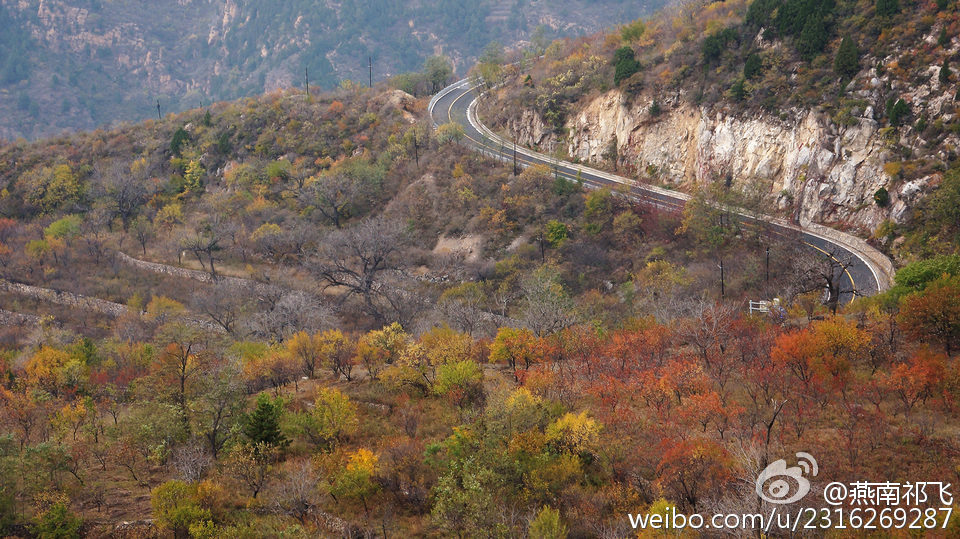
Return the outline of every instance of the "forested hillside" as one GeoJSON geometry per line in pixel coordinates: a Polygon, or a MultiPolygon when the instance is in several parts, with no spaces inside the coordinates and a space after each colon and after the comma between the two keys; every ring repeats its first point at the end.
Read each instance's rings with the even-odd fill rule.
{"type": "Polygon", "coordinates": [[[858,233],[904,263],[958,250],[957,232],[952,203],[957,198],[957,147],[960,142],[956,80],[960,12],[954,2],[898,0],[767,0],[763,1],[684,3],[610,32],[554,44],[543,59],[522,72],[505,68],[490,79],[507,82],[480,111],[484,119],[526,144],[626,173],[647,182],[689,190],[722,183],[766,200],[765,210],[799,223],[817,222],[858,233]]]}
{"type": "Polygon", "coordinates": [[[134,125],[0,147],[0,433],[0,527],[12,535],[230,537],[349,535],[385,536],[632,537],[628,514],[766,509],[752,481],[768,463],[801,450],[816,452],[821,476],[836,481],[896,478],[955,482],[960,455],[957,440],[960,262],[949,256],[904,267],[894,292],[849,304],[823,290],[839,291],[837,260],[803,249],[795,239],[744,225],[734,213],[697,196],[681,214],[665,212],[613,190],[591,190],[542,166],[515,172],[468,149],[459,125],[428,126],[424,100],[385,86],[308,95],[295,89],[201,108],[134,125]],[[786,309],[748,316],[744,300],[778,296],[786,309]],[[722,277],[715,261],[730,252],[722,277]],[[767,253],[776,263],[764,273],[767,253]]]}
{"type": "Polygon", "coordinates": [[[314,86],[332,88],[345,79],[368,82],[368,58],[372,57],[375,81],[419,68],[426,58],[438,53],[452,58],[463,71],[491,40],[510,45],[522,40],[540,40],[587,32],[658,9],[661,0],[637,3],[615,0],[551,2],[516,0],[421,2],[391,2],[380,0],[346,0],[342,2],[241,0],[135,1],[104,2],[100,0],[2,0],[0,8],[0,136],[9,140],[22,136],[29,138],[155,117],[158,98],[163,113],[197,107],[201,103],[261,94],[272,89],[304,85],[306,69],[314,86]]]}

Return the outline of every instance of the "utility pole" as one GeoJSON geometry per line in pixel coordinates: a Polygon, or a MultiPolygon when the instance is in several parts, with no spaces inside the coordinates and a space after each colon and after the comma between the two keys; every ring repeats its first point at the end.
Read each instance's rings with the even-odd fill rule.
{"type": "Polygon", "coordinates": [[[369,87],[372,88],[372,56],[368,56],[369,79],[369,87]]]}
{"type": "Polygon", "coordinates": [[[160,102],[158,98],[156,106],[158,115],[158,120],[162,120],[160,102]]]}
{"type": "Polygon", "coordinates": [[[720,275],[721,295],[721,299],[725,297],[725,290],[724,273],[724,269],[723,260],[721,257],[719,263],[720,275]]]}
{"type": "Polygon", "coordinates": [[[305,81],[306,93],[309,100],[310,95],[309,78],[309,76],[308,67],[305,67],[305,81]]]}
{"type": "Polygon", "coordinates": [[[766,248],[766,259],[765,263],[766,267],[766,274],[765,279],[768,283],[769,281],[770,271],[770,249],[768,245],[766,248]]]}

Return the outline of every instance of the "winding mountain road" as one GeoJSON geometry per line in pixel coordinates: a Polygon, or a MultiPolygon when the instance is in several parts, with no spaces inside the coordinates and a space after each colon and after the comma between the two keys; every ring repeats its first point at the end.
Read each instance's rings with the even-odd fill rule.
{"type": "MultiPolygon", "coordinates": [[[[895,268],[888,258],[861,239],[837,230],[814,224],[802,227],[774,217],[753,215],[737,211],[746,226],[765,226],[768,234],[798,239],[811,248],[835,259],[850,262],[844,273],[855,293],[848,292],[841,296],[841,302],[851,301],[857,295],[869,296],[890,288],[895,268]]],[[[514,153],[514,144],[494,133],[479,121],[476,114],[476,105],[480,97],[475,80],[463,79],[443,89],[430,100],[428,111],[435,127],[445,123],[454,122],[462,125],[469,145],[479,152],[504,161],[512,161],[514,153]]],[[[578,179],[592,187],[627,185],[636,197],[646,203],[678,212],[691,197],[686,194],[640,183],[632,179],[554,158],[525,148],[516,147],[517,163],[524,167],[541,164],[554,168],[558,174],[569,179],[578,179]]]]}

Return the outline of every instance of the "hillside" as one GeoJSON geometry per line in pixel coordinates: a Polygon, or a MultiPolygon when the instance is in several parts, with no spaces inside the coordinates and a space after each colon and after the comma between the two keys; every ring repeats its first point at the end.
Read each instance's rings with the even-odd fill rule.
{"type": "MultiPolygon", "coordinates": [[[[0,536],[234,538],[281,537],[657,537],[657,530],[637,529],[636,519],[677,513],[763,514],[806,507],[834,512],[821,493],[829,482],[926,482],[929,498],[908,507],[922,530],[950,537],[960,534],[960,512],[933,487],[955,482],[960,465],[960,254],[946,254],[904,264],[892,290],[871,298],[851,298],[839,258],[807,248],[799,237],[742,219],[735,207],[769,211],[769,200],[719,181],[698,189],[682,209],[669,211],[617,189],[594,189],[545,165],[519,170],[472,150],[462,124],[431,125],[426,100],[393,87],[433,81],[427,71],[366,88],[349,85],[327,92],[284,89],[107,129],[0,144],[0,536]],[[767,474],[802,451],[820,463],[807,498],[782,506],[784,480],[767,474]],[[747,300],[777,298],[783,307],[750,313],[747,300]]],[[[936,218],[905,223],[937,253],[953,250],[959,174],[948,171],[923,208],[936,218]]],[[[541,71],[590,58],[557,55],[604,39],[550,45],[546,60],[504,93],[542,90],[541,71]]],[[[511,82],[511,69],[490,53],[477,70],[511,82]]],[[[611,91],[608,64],[597,62],[594,96],[611,91]]],[[[732,535],[757,535],[763,524],[745,522],[726,530],[732,535]]]]}
{"type": "Polygon", "coordinates": [[[959,45],[960,14],[953,2],[788,1],[689,3],[624,27],[621,31],[555,44],[542,61],[521,73],[510,74],[510,82],[487,103],[480,115],[524,144],[631,173],[645,181],[690,190],[717,183],[763,196],[767,208],[799,223],[818,222],[860,233],[905,261],[957,249],[954,225],[934,208],[953,195],[958,134],[955,63],[959,45]]]}
{"type": "Polygon", "coordinates": [[[346,79],[367,83],[368,56],[373,58],[375,80],[418,68],[432,54],[446,54],[463,71],[487,43],[497,40],[509,46],[518,41],[589,32],[660,8],[658,1],[639,4],[617,0],[553,2],[501,0],[399,3],[376,0],[269,2],[257,0],[120,1],[80,0],[2,0],[0,8],[0,137],[11,140],[21,136],[31,138],[155,116],[158,98],[164,113],[196,107],[200,104],[258,94],[278,88],[303,85],[306,68],[315,87],[331,88],[346,79]]]}

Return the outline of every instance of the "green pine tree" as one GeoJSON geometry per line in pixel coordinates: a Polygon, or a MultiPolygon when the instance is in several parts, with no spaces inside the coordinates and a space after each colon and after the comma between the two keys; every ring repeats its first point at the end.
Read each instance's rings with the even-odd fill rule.
{"type": "Polygon", "coordinates": [[[822,52],[828,40],[828,34],[823,20],[821,16],[815,15],[810,17],[805,24],[799,38],[797,47],[804,59],[810,60],[822,52]]]}
{"type": "Polygon", "coordinates": [[[616,50],[614,54],[615,72],[614,81],[617,86],[621,81],[625,80],[640,70],[640,64],[635,58],[635,54],[632,48],[627,45],[616,50]]]}
{"type": "Polygon", "coordinates": [[[257,399],[257,405],[253,412],[245,417],[243,431],[253,444],[263,443],[275,447],[286,447],[290,442],[280,430],[280,420],[283,410],[283,402],[280,398],[272,399],[262,393],[257,399]]]}
{"type": "Polygon", "coordinates": [[[949,58],[944,58],[939,74],[938,79],[941,84],[947,84],[950,80],[952,72],[949,66],[949,58]]]}
{"type": "Polygon", "coordinates": [[[859,70],[859,51],[856,42],[848,36],[845,36],[841,42],[834,61],[834,68],[835,72],[845,78],[852,78],[859,70]]]}
{"type": "Polygon", "coordinates": [[[900,126],[906,118],[911,112],[909,105],[901,98],[891,105],[888,102],[888,118],[891,126],[900,126]]]}
{"type": "Polygon", "coordinates": [[[759,55],[755,53],[752,53],[746,58],[743,70],[744,77],[747,79],[752,79],[758,76],[762,73],[762,61],[759,55]]]}
{"type": "Polygon", "coordinates": [[[174,133],[171,140],[170,147],[171,153],[176,157],[180,157],[183,145],[189,141],[189,134],[180,126],[174,133]]]}
{"type": "Polygon", "coordinates": [[[947,47],[950,41],[946,29],[945,25],[941,30],[938,39],[938,45],[943,48],[947,47]]]}
{"type": "Polygon", "coordinates": [[[899,0],[877,0],[876,5],[876,15],[882,17],[888,17],[896,14],[900,12],[899,0]]]}
{"type": "Polygon", "coordinates": [[[730,95],[738,102],[742,101],[746,98],[747,91],[745,87],[745,80],[742,78],[736,81],[731,87],[730,91],[730,95]]]}

